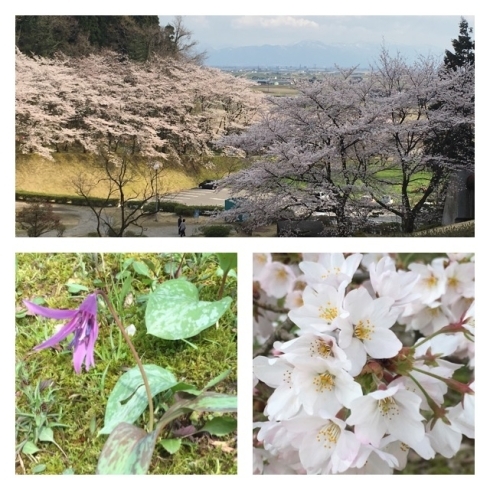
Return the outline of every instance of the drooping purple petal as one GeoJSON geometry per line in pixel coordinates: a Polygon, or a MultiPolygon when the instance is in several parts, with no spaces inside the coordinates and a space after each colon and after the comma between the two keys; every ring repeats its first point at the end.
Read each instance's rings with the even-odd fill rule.
{"type": "MultiPolygon", "coordinates": [[[[81,368],[83,361],[85,358],[87,350],[87,346],[83,341],[82,343],[78,343],[74,348],[73,355],[73,362],[74,368],[76,373],[79,374],[81,373],[81,368]]],[[[86,365],[86,369],[88,370],[89,365],[86,365]]]]}
{"type": "Polygon", "coordinates": [[[27,308],[30,313],[42,316],[59,320],[63,320],[70,319],[76,314],[78,310],[69,310],[55,309],[44,307],[28,301],[24,300],[23,302],[27,308]]]}
{"type": "Polygon", "coordinates": [[[33,350],[40,350],[44,349],[48,347],[52,347],[59,343],[62,340],[75,331],[77,326],[77,321],[76,316],[68,323],[61,328],[58,332],[48,339],[42,343],[34,347],[33,350]]]}

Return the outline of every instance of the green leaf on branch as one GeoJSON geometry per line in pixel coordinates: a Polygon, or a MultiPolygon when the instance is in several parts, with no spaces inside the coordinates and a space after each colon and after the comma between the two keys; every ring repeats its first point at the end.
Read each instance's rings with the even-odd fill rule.
{"type": "Polygon", "coordinates": [[[150,465],[158,432],[154,431],[148,434],[144,430],[130,424],[123,422],[116,426],[107,440],[103,448],[99,458],[96,473],[108,475],[141,475],[146,474],[150,465]]]}
{"type": "Polygon", "coordinates": [[[231,305],[231,298],[227,297],[215,302],[199,301],[198,289],[191,283],[181,279],[167,281],[159,286],[149,297],[145,317],[147,332],[165,340],[177,340],[192,337],[216,323],[231,305]]]}
{"type": "Polygon", "coordinates": [[[231,433],[235,431],[237,427],[237,420],[231,417],[222,416],[224,417],[217,417],[210,420],[205,424],[201,431],[206,431],[212,435],[219,436],[223,436],[231,433]]]}
{"type": "MultiPolygon", "coordinates": [[[[109,397],[107,404],[104,422],[104,426],[99,432],[99,434],[110,434],[115,427],[121,422],[132,423],[141,415],[148,405],[148,401],[145,388],[141,374],[138,367],[134,367],[122,375],[119,379],[109,397]]],[[[156,365],[144,365],[145,372],[147,376],[152,396],[171,388],[177,384],[177,381],[172,373],[156,365]]]]}

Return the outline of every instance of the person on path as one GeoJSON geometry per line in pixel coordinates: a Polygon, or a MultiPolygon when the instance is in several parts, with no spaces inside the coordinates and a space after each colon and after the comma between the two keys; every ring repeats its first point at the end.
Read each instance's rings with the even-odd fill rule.
{"type": "Polygon", "coordinates": [[[180,236],[180,226],[182,222],[182,218],[179,214],[178,223],[178,232],[180,236]]]}
{"type": "Polygon", "coordinates": [[[186,236],[185,233],[186,228],[185,219],[183,219],[179,226],[179,234],[181,237],[185,237],[186,236]]]}

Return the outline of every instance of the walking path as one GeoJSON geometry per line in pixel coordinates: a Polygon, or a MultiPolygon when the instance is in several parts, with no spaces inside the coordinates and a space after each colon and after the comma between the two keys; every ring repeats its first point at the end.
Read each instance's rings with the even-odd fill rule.
{"type": "MultiPolygon", "coordinates": [[[[62,224],[66,226],[63,237],[87,237],[89,233],[96,231],[96,220],[93,212],[89,207],[58,204],[52,204],[54,212],[60,216],[62,224]]],[[[144,229],[143,234],[149,237],[179,237],[177,225],[177,216],[173,213],[158,213],[156,221],[154,215],[140,221],[144,229]]],[[[200,227],[210,223],[208,217],[190,218],[186,218],[186,237],[196,236],[200,227]]],[[[42,235],[44,237],[57,237],[56,230],[42,235]]],[[[28,204],[21,202],[16,202],[16,210],[19,210],[28,204]]],[[[137,226],[128,228],[137,234],[141,231],[137,226]]],[[[117,212],[117,209],[108,208],[106,213],[117,212]]],[[[19,232],[17,236],[26,236],[24,232],[19,232]]]]}

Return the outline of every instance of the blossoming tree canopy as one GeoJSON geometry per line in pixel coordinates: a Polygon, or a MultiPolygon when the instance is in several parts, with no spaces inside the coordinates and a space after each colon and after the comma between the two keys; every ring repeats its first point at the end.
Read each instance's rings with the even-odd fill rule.
{"type": "Polygon", "coordinates": [[[175,158],[177,162],[181,153],[208,152],[212,142],[221,135],[241,130],[253,120],[261,106],[262,94],[250,90],[250,83],[215,69],[203,67],[188,61],[157,57],[145,63],[132,62],[113,52],[74,59],[61,55],[51,59],[28,56],[16,50],[16,135],[18,151],[35,152],[49,158],[51,153],[74,145],[86,152],[111,151],[123,146],[146,157],[175,158]]]}
{"type": "Polygon", "coordinates": [[[427,58],[410,65],[399,56],[392,57],[382,49],[376,66],[359,81],[352,81],[353,69],[330,73],[312,83],[308,81],[297,81],[297,97],[275,97],[265,117],[242,133],[225,136],[221,144],[239,148],[257,156],[254,165],[228,178],[225,183],[236,193],[243,192],[250,196],[240,207],[229,211],[228,215],[247,214],[249,222],[259,226],[282,219],[286,211],[294,212],[297,217],[309,217],[320,205],[336,215],[340,235],[348,235],[354,219],[363,209],[362,198],[366,196],[383,208],[400,217],[405,231],[413,231],[414,223],[423,205],[442,183],[449,172],[457,168],[474,168],[474,161],[469,154],[450,157],[429,151],[427,139],[463,127],[474,136],[474,69],[470,66],[447,73],[433,58],[427,58]],[[420,188],[421,176],[423,183],[422,190],[416,200],[411,194],[412,183],[420,188]],[[385,194],[394,194],[394,188],[399,196],[393,200],[382,199],[385,194]],[[329,199],[318,199],[320,192],[329,199]]]}
{"type": "Polygon", "coordinates": [[[474,291],[475,263],[473,254],[450,254],[421,261],[411,253],[411,262],[395,254],[303,254],[279,255],[261,253],[254,256],[254,333],[255,347],[254,370],[257,407],[264,402],[263,411],[256,410],[255,461],[256,473],[306,473],[310,474],[387,473],[404,469],[407,463],[407,450],[411,449],[423,459],[433,459],[437,453],[450,459],[459,451],[464,437],[474,440],[474,291]],[[467,378],[464,382],[454,378],[454,373],[464,367],[467,378]]]}

